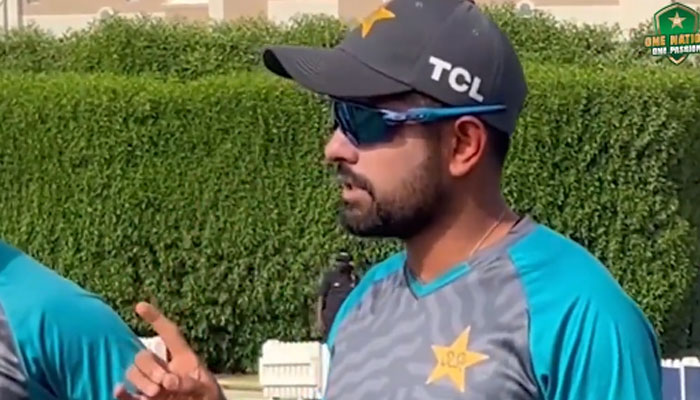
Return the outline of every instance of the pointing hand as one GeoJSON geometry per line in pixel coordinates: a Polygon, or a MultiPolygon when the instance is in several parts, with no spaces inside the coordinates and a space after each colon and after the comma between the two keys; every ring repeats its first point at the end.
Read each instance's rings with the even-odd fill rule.
{"type": "Polygon", "coordinates": [[[117,400],[136,400],[155,399],[182,400],[225,400],[224,396],[212,373],[201,362],[182,335],[178,327],[155,307],[148,303],[142,302],[136,305],[136,313],[145,321],[151,325],[153,329],[163,341],[170,354],[170,359],[166,362],[147,349],[140,351],[135,358],[134,364],[127,370],[127,379],[138,391],[137,395],[129,393],[123,384],[115,388],[114,395],[117,400]]]}

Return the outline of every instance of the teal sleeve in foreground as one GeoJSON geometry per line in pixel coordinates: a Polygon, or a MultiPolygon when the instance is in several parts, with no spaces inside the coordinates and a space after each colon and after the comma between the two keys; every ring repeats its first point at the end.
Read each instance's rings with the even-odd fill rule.
{"type": "Polygon", "coordinates": [[[133,363],[136,353],[144,347],[138,338],[114,311],[98,296],[89,292],[15,249],[3,244],[0,248],[0,299],[7,315],[9,326],[17,344],[19,354],[28,379],[27,386],[31,398],[51,400],[112,400],[115,385],[124,382],[127,369],[133,363]]]}
{"type": "Polygon", "coordinates": [[[529,339],[535,379],[545,400],[661,400],[661,361],[656,335],[651,325],[635,302],[625,293],[605,267],[584,249],[573,242],[545,228],[540,229],[513,248],[510,255],[521,276],[531,318],[529,339]]]}
{"type": "Polygon", "coordinates": [[[96,297],[82,296],[73,299],[67,298],[54,304],[44,315],[43,328],[45,335],[45,352],[44,367],[67,399],[86,399],[104,400],[113,399],[113,392],[116,385],[125,381],[127,368],[132,364],[137,353],[143,347],[139,340],[113,310],[96,297]],[[73,320],[62,309],[71,309],[79,319],[73,320]]]}

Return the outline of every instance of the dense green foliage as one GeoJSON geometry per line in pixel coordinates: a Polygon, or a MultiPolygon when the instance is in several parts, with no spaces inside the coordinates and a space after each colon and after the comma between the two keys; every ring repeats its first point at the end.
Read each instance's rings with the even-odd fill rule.
{"type": "MultiPolygon", "coordinates": [[[[131,310],[137,300],[153,298],[180,322],[214,368],[233,370],[254,368],[261,341],[264,337],[300,338],[309,337],[309,314],[320,269],[327,266],[329,257],[344,241],[334,223],[334,198],[328,184],[330,177],[321,167],[322,130],[328,126],[328,113],[317,108],[318,101],[302,93],[269,81],[269,77],[225,77],[181,84],[156,82],[147,78],[120,78],[69,74],[65,76],[5,76],[1,78],[0,117],[3,123],[0,152],[3,178],[0,185],[0,231],[4,238],[72,279],[102,295],[132,323],[136,321],[131,310]]],[[[374,260],[387,249],[368,253],[374,260]]]]}
{"type": "MultiPolygon", "coordinates": [[[[117,17],[103,21],[87,29],[76,31],[64,36],[56,37],[37,29],[14,31],[9,35],[0,37],[0,69],[27,72],[102,72],[131,75],[151,75],[191,79],[214,74],[227,74],[234,70],[255,68],[260,62],[260,53],[263,45],[280,43],[331,46],[339,42],[349,25],[329,17],[302,17],[288,26],[278,25],[259,19],[211,24],[195,24],[147,18],[129,19],[117,17]]],[[[641,64],[660,63],[670,65],[668,60],[652,57],[642,44],[643,35],[650,32],[648,24],[641,27],[630,42],[621,42],[621,31],[616,27],[594,26],[581,26],[557,21],[549,15],[539,12],[529,17],[518,16],[512,5],[489,7],[485,9],[510,37],[520,54],[525,58],[539,61],[587,64],[623,65],[632,63],[641,64]]],[[[692,57],[680,67],[689,67],[697,57],[692,57]]]]}
{"type": "MultiPolygon", "coordinates": [[[[285,27],[261,20],[206,25],[166,22],[156,19],[109,19],[90,28],[56,38],[35,28],[0,36],[0,120],[3,124],[0,151],[0,236],[107,299],[142,335],[147,333],[130,310],[139,299],[154,299],[184,327],[188,336],[216,370],[238,371],[255,369],[260,344],[268,338],[299,340],[312,336],[312,309],[317,281],[331,254],[342,247],[351,249],[359,259],[371,264],[398,248],[396,243],[358,240],[346,236],[334,222],[337,194],[320,160],[329,115],[323,102],[289,84],[255,72],[263,45],[278,43],[331,46],[339,42],[349,26],[329,17],[304,17],[285,27]]],[[[624,42],[617,27],[574,26],[538,12],[529,17],[517,16],[511,5],[485,9],[509,36],[525,62],[531,91],[507,166],[505,191],[514,206],[589,247],[609,268],[625,289],[641,304],[661,334],[666,357],[700,344],[700,329],[692,325],[690,308],[700,309],[700,299],[694,291],[700,261],[700,220],[698,171],[700,167],[700,75],[690,69],[699,57],[692,57],[679,67],[651,56],[641,43],[651,26],[645,23],[624,42]]]]}
{"type": "MultiPolygon", "coordinates": [[[[260,344],[266,339],[300,340],[311,336],[311,313],[319,274],[333,252],[344,246],[373,263],[395,249],[396,244],[352,239],[335,225],[336,191],[320,161],[329,111],[318,99],[270,76],[243,72],[231,75],[183,81],[109,75],[4,73],[0,78],[1,141],[0,230],[3,238],[107,299],[142,335],[146,333],[131,311],[137,300],[154,299],[184,327],[187,335],[215,370],[237,371],[255,369],[260,344]]],[[[625,289],[640,303],[662,335],[666,355],[688,346],[689,307],[698,261],[700,213],[691,201],[700,197],[698,177],[700,77],[656,68],[631,68],[623,72],[590,67],[525,64],[532,92],[514,142],[506,173],[506,195],[518,208],[587,246],[606,263],[625,289]]]]}
{"type": "Polygon", "coordinates": [[[269,43],[284,43],[328,45],[337,43],[344,31],[343,25],[336,19],[324,17],[307,17],[299,19],[292,27],[283,27],[261,19],[254,19],[233,23],[219,23],[211,26],[184,22],[167,22],[161,19],[144,17],[131,19],[117,17],[100,22],[90,28],[73,32],[63,36],[55,36],[35,28],[12,31],[9,36],[0,37],[0,67],[5,70],[29,72],[102,72],[131,75],[147,75],[175,77],[189,79],[215,74],[227,74],[234,70],[251,68],[259,63],[262,46],[269,43]]]}

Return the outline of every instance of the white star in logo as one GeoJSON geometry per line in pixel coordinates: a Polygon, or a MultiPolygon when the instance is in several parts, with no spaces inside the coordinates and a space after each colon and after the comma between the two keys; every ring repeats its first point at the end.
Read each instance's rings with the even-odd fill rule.
{"type": "Polygon", "coordinates": [[[670,28],[673,28],[677,26],[681,28],[683,28],[682,22],[687,18],[683,17],[680,17],[678,12],[677,11],[674,17],[670,17],[669,19],[672,23],[672,27],[670,28]]]}

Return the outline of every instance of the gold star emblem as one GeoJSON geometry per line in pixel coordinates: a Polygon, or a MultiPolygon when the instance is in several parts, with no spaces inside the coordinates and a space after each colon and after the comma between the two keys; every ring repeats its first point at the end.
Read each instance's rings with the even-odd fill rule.
{"type": "Polygon", "coordinates": [[[674,17],[669,17],[669,19],[672,23],[672,29],[677,26],[681,28],[683,28],[682,22],[687,18],[683,17],[680,17],[678,12],[677,11],[674,17]]]}
{"type": "Polygon", "coordinates": [[[395,18],[395,14],[383,6],[382,6],[366,17],[362,22],[362,26],[361,35],[364,39],[369,33],[373,27],[374,24],[380,20],[391,19],[395,18]]]}
{"type": "Polygon", "coordinates": [[[465,372],[467,368],[484,361],[490,358],[486,355],[468,350],[470,327],[466,328],[449,347],[439,346],[432,346],[436,359],[436,365],[427,380],[426,384],[430,384],[443,377],[449,378],[453,384],[460,392],[464,392],[465,388],[465,372]]]}

